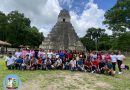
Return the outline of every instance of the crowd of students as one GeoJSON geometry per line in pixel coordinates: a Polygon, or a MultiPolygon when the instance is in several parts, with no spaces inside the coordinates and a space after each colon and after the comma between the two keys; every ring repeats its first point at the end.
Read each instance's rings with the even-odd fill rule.
{"type": "Polygon", "coordinates": [[[112,75],[115,75],[116,73],[116,65],[118,65],[119,70],[118,74],[122,74],[122,69],[129,69],[129,67],[124,64],[125,57],[120,51],[118,52],[105,52],[107,53],[97,51],[89,52],[70,51],[63,50],[61,51],[56,51],[52,50],[44,51],[44,49],[39,49],[38,53],[37,51],[36,53],[33,49],[31,50],[23,48],[23,49],[16,51],[14,55],[11,53],[9,53],[6,59],[6,65],[8,69],[28,70],[51,70],[55,69],[64,70],[78,71],[96,73],[112,75]]]}

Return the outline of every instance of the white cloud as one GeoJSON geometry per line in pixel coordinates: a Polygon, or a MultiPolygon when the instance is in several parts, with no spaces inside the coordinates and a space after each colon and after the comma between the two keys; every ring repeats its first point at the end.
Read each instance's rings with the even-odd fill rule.
{"type": "MultiPolygon", "coordinates": [[[[84,36],[86,32],[87,29],[93,27],[97,28],[101,27],[99,28],[104,28],[106,29],[104,25],[103,26],[102,22],[104,19],[104,15],[105,11],[101,9],[99,9],[97,4],[93,3],[93,0],[90,0],[86,5],[83,11],[83,13],[79,16],[73,11],[70,12],[71,16],[71,21],[79,37],[80,36],[84,36]]],[[[110,33],[112,33],[108,30],[105,32],[110,33]]]]}
{"type": "Polygon", "coordinates": [[[7,14],[8,13],[11,11],[16,10],[17,10],[25,14],[25,16],[30,18],[32,23],[30,24],[36,26],[37,26],[39,30],[43,32],[45,36],[48,34],[52,27],[56,22],[57,21],[57,17],[61,9],[60,5],[59,4],[58,0],[0,0],[0,2],[3,2],[1,3],[0,4],[0,11],[2,11],[7,14]]]}
{"type": "MultiPolygon", "coordinates": [[[[8,13],[13,10],[17,10],[25,14],[26,17],[30,18],[32,22],[31,25],[37,26],[39,30],[43,32],[46,37],[49,32],[50,32],[57,20],[57,17],[61,9],[62,9],[59,4],[60,3],[66,4],[71,8],[73,0],[40,0],[0,0],[1,4],[0,2],[0,11],[3,11],[4,13],[8,13]]],[[[104,28],[104,25],[103,27],[102,23],[104,16],[105,11],[101,9],[98,8],[97,4],[93,3],[93,0],[90,0],[89,3],[87,3],[82,13],[79,15],[75,12],[74,11],[70,11],[71,19],[71,21],[76,31],[79,36],[84,36],[86,32],[87,29],[91,27],[99,27],[104,28]]],[[[109,31],[108,32],[109,34],[109,31]]]]}

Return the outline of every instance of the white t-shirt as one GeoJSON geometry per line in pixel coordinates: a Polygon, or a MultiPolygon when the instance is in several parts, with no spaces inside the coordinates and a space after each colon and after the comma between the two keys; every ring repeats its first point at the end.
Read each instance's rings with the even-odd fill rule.
{"type": "Polygon", "coordinates": [[[72,60],[70,61],[71,67],[76,67],[76,60],[72,60]]]}
{"type": "Polygon", "coordinates": [[[60,54],[56,53],[56,58],[59,58],[59,55],[60,54]]]}
{"type": "Polygon", "coordinates": [[[125,58],[125,56],[123,55],[117,55],[117,60],[123,61],[125,58]]]}
{"type": "Polygon", "coordinates": [[[16,59],[17,58],[19,58],[22,54],[22,52],[15,52],[16,59]]]}
{"type": "Polygon", "coordinates": [[[58,66],[62,64],[62,60],[60,59],[59,58],[56,62],[56,63],[58,66]]]}
{"type": "Polygon", "coordinates": [[[117,55],[110,55],[112,62],[117,62],[117,55]]]}
{"type": "Polygon", "coordinates": [[[52,52],[48,52],[47,54],[49,58],[52,58],[53,53],[52,52]]]}
{"type": "Polygon", "coordinates": [[[10,57],[6,57],[5,61],[7,61],[7,66],[11,65],[12,63],[13,65],[16,59],[13,55],[10,59],[10,57]]]}

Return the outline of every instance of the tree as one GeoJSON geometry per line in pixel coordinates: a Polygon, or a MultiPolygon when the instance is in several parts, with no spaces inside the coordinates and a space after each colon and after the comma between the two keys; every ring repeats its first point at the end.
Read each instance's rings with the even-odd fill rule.
{"type": "Polygon", "coordinates": [[[130,51],[130,32],[127,32],[122,34],[121,35],[118,39],[117,41],[118,45],[117,43],[118,49],[120,49],[124,51],[130,51]]]}
{"type": "Polygon", "coordinates": [[[111,40],[111,36],[107,35],[108,34],[103,34],[99,39],[99,50],[107,50],[111,49],[112,45],[111,40]]]}
{"type": "Polygon", "coordinates": [[[116,33],[117,31],[120,32],[118,31],[122,32],[126,32],[126,28],[130,29],[130,12],[129,14],[130,8],[130,0],[117,0],[117,2],[114,6],[114,7],[107,11],[104,16],[105,16],[105,19],[103,23],[107,25],[109,29],[113,31],[113,33],[116,33]]]}
{"type": "Polygon", "coordinates": [[[6,31],[7,25],[8,20],[7,22],[7,16],[2,12],[0,12],[0,40],[6,41],[7,29],[6,31]]]}
{"type": "Polygon", "coordinates": [[[2,40],[7,41],[11,43],[13,47],[17,47],[21,45],[28,45],[33,47],[35,46],[39,46],[42,42],[42,41],[44,38],[43,33],[40,33],[39,30],[35,27],[33,26],[32,28],[30,25],[31,22],[30,19],[25,17],[23,13],[19,13],[18,11],[13,11],[11,12],[7,15],[3,14],[5,13],[0,12],[0,40],[2,40]]]}
{"type": "Polygon", "coordinates": [[[94,43],[95,41],[95,49],[98,50],[98,48],[99,38],[105,33],[105,29],[97,28],[92,28],[94,27],[90,28],[87,30],[87,34],[86,35],[85,34],[86,38],[90,38],[94,43]]]}
{"type": "Polygon", "coordinates": [[[83,46],[86,46],[87,50],[109,50],[111,48],[110,37],[109,35],[105,34],[105,29],[97,28],[92,28],[94,27],[90,28],[87,30],[87,31],[86,35],[84,37],[80,38],[81,42],[85,45],[83,46]]]}

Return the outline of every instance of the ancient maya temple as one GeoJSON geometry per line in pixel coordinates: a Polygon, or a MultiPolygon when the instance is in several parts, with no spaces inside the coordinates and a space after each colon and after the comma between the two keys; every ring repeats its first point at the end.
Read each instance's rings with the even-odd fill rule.
{"type": "Polygon", "coordinates": [[[78,38],[77,34],[74,29],[70,21],[71,18],[69,12],[67,10],[63,9],[64,10],[61,10],[58,16],[58,20],[57,22],[52,29],[50,33],[45,39],[40,46],[40,48],[43,48],[47,50],[49,49],[58,50],[85,50],[84,46],[83,45],[79,39],[79,36],[78,38]]]}

